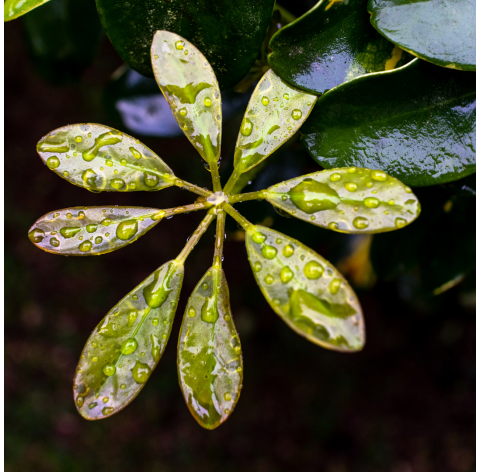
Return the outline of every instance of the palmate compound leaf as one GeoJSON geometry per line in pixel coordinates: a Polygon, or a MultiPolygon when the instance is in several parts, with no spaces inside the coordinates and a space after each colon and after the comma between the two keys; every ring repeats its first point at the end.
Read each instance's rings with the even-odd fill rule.
{"type": "Polygon", "coordinates": [[[180,127],[198,152],[211,165],[217,165],[220,155],[222,123],[221,97],[218,83],[211,66],[202,53],[192,44],[177,34],[166,31],[157,31],[154,36],[151,49],[152,64],[155,78],[162,92],[166,98],[180,127]]]}
{"type": "Polygon", "coordinates": [[[25,14],[50,0],[6,0],[4,4],[4,22],[9,21],[17,18],[25,14]]]}
{"type": "Polygon", "coordinates": [[[175,176],[171,169],[157,155],[138,140],[124,133],[103,125],[90,123],[69,125],[59,128],[49,133],[38,142],[37,151],[47,166],[61,177],[73,184],[94,192],[109,191],[155,191],[174,185],[175,176]]]}
{"type": "Polygon", "coordinates": [[[243,367],[240,341],[233,320],[230,306],[228,285],[223,270],[211,267],[197,285],[188,301],[181,328],[178,347],[178,368],[179,380],[187,406],[194,417],[201,426],[207,429],[214,429],[227,419],[232,412],[239,398],[243,377],[243,367]]]}
{"type": "Polygon", "coordinates": [[[31,242],[41,249],[55,254],[80,256],[97,255],[108,253],[123,247],[135,241],[152,228],[162,219],[162,211],[154,208],[107,206],[98,207],[75,207],[51,212],[38,219],[30,229],[28,235],[31,242]]]}
{"type": "Polygon", "coordinates": [[[283,234],[263,226],[252,225],[247,229],[246,244],[250,264],[258,285],[273,310],[296,332],[310,341],[325,348],[345,352],[361,351],[365,342],[364,321],[360,305],[354,292],[342,275],[325,259],[301,243],[283,234]]]}
{"type": "Polygon", "coordinates": [[[351,167],[326,170],[302,176],[275,185],[266,190],[266,198],[270,203],[295,217],[318,226],[345,233],[374,233],[390,231],[402,228],[416,219],[420,212],[420,204],[412,190],[401,182],[382,171],[351,167]]]}
{"type": "Polygon", "coordinates": [[[162,355],[169,338],[183,280],[184,266],[174,260],[166,263],[153,273],[118,303],[99,324],[87,341],[78,364],[74,381],[74,398],[79,413],[88,420],[95,420],[107,417],[119,411],[129,404],[142,389],[162,355]]]}

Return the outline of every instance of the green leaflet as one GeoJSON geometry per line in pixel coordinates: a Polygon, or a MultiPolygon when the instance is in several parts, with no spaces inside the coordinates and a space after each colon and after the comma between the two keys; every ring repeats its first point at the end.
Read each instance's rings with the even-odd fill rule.
{"type": "Polygon", "coordinates": [[[245,113],[237,141],[234,159],[235,173],[240,174],[247,171],[265,159],[290,138],[291,138],[304,122],[314,106],[317,99],[316,95],[310,95],[292,87],[281,80],[273,71],[269,70],[264,75],[254,90],[245,113]]]}
{"type": "Polygon", "coordinates": [[[180,127],[202,157],[211,165],[217,166],[217,162],[220,156],[222,121],[221,98],[218,83],[212,68],[200,51],[177,34],[166,31],[157,31],[154,36],[151,51],[153,71],[157,82],[167,100],[180,127]]]}
{"type": "Polygon", "coordinates": [[[130,67],[144,75],[152,75],[149,49],[155,32],[159,30],[167,30],[180,35],[192,43],[203,52],[214,69],[222,91],[232,87],[246,75],[254,62],[267,30],[275,2],[274,0],[238,0],[234,3],[230,0],[203,0],[167,1],[137,0],[133,3],[122,0],[95,0],[102,24],[114,47],[122,58],[130,67]]]}
{"type": "Polygon", "coordinates": [[[101,207],[75,207],[51,212],[38,219],[30,229],[28,235],[31,242],[41,249],[55,254],[81,256],[105,254],[121,248],[135,241],[152,228],[162,219],[162,211],[152,208],[108,206],[101,207]]]}
{"type": "Polygon", "coordinates": [[[365,74],[393,69],[405,64],[412,57],[385,39],[372,28],[366,9],[366,0],[335,1],[321,0],[318,4],[301,17],[275,34],[271,40],[270,45],[272,52],[269,57],[269,64],[278,75],[292,85],[313,93],[321,94],[345,82],[365,74]]]}
{"type": "Polygon", "coordinates": [[[440,66],[461,70],[476,71],[476,4],[475,0],[430,0],[426,1],[406,0],[368,0],[368,10],[371,14],[371,23],[379,32],[391,41],[412,54],[440,66]]]}
{"type": "Polygon", "coordinates": [[[322,96],[302,130],[302,143],[314,159],[326,169],[351,166],[382,170],[410,186],[427,186],[456,180],[475,172],[475,74],[436,67],[419,59],[415,59],[407,65],[394,71],[378,73],[356,79],[340,86],[322,96]]]}
{"type": "Polygon", "coordinates": [[[187,406],[194,417],[201,426],[207,429],[214,429],[227,419],[232,412],[238,400],[242,386],[243,368],[240,340],[233,321],[230,307],[228,286],[223,270],[211,267],[197,285],[188,301],[181,328],[178,347],[178,368],[179,380],[187,406]]]}
{"type": "Polygon", "coordinates": [[[4,4],[4,22],[9,21],[17,18],[25,14],[50,0],[6,0],[4,4]]]}
{"type": "Polygon", "coordinates": [[[268,189],[266,199],[275,206],[304,221],[336,231],[348,233],[375,233],[395,230],[403,227],[415,220],[421,209],[418,200],[411,189],[398,180],[389,176],[384,171],[364,169],[352,167],[327,170],[302,176],[274,185],[268,189]]]}
{"type": "Polygon", "coordinates": [[[42,159],[50,169],[66,180],[73,184],[94,192],[109,191],[148,191],[159,190],[174,185],[175,176],[170,168],[154,153],[139,141],[128,135],[103,125],[95,124],[75,124],[56,129],[41,139],[37,145],[37,151],[42,159]]]}
{"type": "Polygon", "coordinates": [[[87,341],[79,362],[74,380],[74,398],[79,413],[85,418],[91,420],[101,419],[120,411],[134,399],[143,387],[162,355],[169,337],[177,305],[183,278],[183,265],[171,260],[163,265],[133,290],[116,305],[99,324],[87,341]]]}
{"type": "Polygon", "coordinates": [[[247,229],[246,244],[250,264],[258,285],[273,310],[296,332],[310,341],[325,348],[346,352],[357,351],[363,348],[365,342],[364,323],[361,309],[355,293],[340,273],[327,261],[310,249],[299,242],[283,234],[263,226],[252,225],[247,229]]]}

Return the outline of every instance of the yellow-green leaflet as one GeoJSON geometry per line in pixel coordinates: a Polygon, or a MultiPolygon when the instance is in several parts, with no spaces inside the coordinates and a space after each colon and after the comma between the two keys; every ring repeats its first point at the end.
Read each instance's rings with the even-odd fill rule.
{"type": "Polygon", "coordinates": [[[121,248],[135,241],[152,228],[162,219],[160,210],[152,208],[134,207],[104,206],[100,207],[74,207],[50,212],[38,219],[30,229],[28,235],[31,242],[41,249],[56,254],[82,256],[105,254],[121,248]]]}
{"type": "Polygon", "coordinates": [[[163,265],[133,290],[116,305],[99,324],[87,341],[78,364],[74,381],[74,398],[79,413],[85,418],[91,420],[102,419],[119,411],[129,404],[142,389],[163,353],[170,334],[181,288],[184,270],[183,265],[171,260],[163,265]]]}
{"type": "Polygon", "coordinates": [[[361,308],[355,293],[344,278],[332,264],[301,243],[283,234],[263,226],[253,225],[248,228],[246,236],[246,245],[250,264],[258,284],[266,299],[275,312],[296,332],[316,344],[329,349],[348,352],[357,351],[363,348],[365,341],[364,323],[361,308]]]}
{"type": "Polygon", "coordinates": [[[73,184],[87,189],[94,192],[109,191],[150,191],[159,190],[174,185],[175,176],[170,168],[157,155],[138,140],[126,134],[106,126],[92,123],[70,125],[59,128],[49,133],[38,142],[37,151],[47,166],[61,177],[73,184]]]}
{"type": "Polygon", "coordinates": [[[166,31],[157,31],[154,36],[151,49],[151,56],[153,71],[157,82],[162,92],[166,98],[179,125],[201,156],[211,165],[216,165],[220,155],[222,117],[220,89],[215,74],[203,54],[193,45],[177,34],[166,31]]]}
{"type": "Polygon", "coordinates": [[[375,233],[396,230],[413,222],[419,214],[421,209],[417,198],[409,187],[382,171],[351,167],[326,170],[298,177],[272,186],[266,191],[266,200],[295,217],[318,226],[345,233],[375,233]]]}
{"type": "Polygon", "coordinates": [[[4,22],[9,21],[17,18],[27,13],[37,7],[45,3],[50,0],[6,0],[4,4],[4,22]]]}
{"type": "Polygon", "coordinates": [[[270,69],[263,76],[256,87],[252,95],[242,122],[236,145],[234,160],[235,172],[242,173],[250,169],[269,156],[296,132],[307,118],[318,98],[314,95],[308,94],[285,83],[270,69]]]}
{"type": "Polygon", "coordinates": [[[227,419],[232,412],[239,398],[243,377],[243,367],[240,341],[232,317],[227,283],[223,270],[211,267],[198,284],[188,301],[179,338],[178,353],[178,367],[179,381],[187,405],[192,414],[201,426],[207,429],[214,429],[227,419]]]}

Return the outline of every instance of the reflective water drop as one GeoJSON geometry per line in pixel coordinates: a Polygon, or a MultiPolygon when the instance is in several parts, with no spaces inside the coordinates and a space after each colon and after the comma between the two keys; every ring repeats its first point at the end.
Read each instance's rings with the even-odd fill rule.
{"type": "Polygon", "coordinates": [[[118,226],[116,231],[116,235],[119,239],[124,240],[128,240],[132,238],[137,233],[138,229],[138,221],[134,219],[121,222],[118,226]]]}
{"type": "Polygon", "coordinates": [[[224,399],[227,401],[231,401],[231,394],[227,392],[224,395],[224,399]]]}
{"type": "Polygon", "coordinates": [[[157,318],[153,318],[152,321],[152,325],[156,326],[157,324],[158,326],[159,320],[158,318],[157,318]]]}
{"type": "Polygon", "coordinates": [[[153,358],[156,362],[160,359],[161,355],[161,345],[159,339],[155,334],[151,334],[150,338],[151,342],[151,353],[153,358]]]}
{"type": "Polygon", "coordinates": [[[396,218],[395,223],[395,224],[397,228],[401,228],[405,226],[407,223],[407,221],[405,219],[401,218],[396,218]]]}
{"type": "Polygon", "coordinates": [[[188,310],[188,316],[192,318],[195,317],[196,313],[196,311],[194,307],[190,307],[188,310]]]}
{"type": "Polygon", "coordinates": [[[125,388],[126,390],[126,383],[125,385],[124,383],[120,385],[120,389],[124,390],[125,388]]]}
{"type": "Polygon", "coordinates": [[[126,159],[121,159],[120,163],[121,163],[122,166],[126,166],[128,162],[127,161],[126,159]]]}
{"type": "Polygon", "coordinates": [[[267,96],[263,96],[261,100],[262,104],[265,106],[267,106],[270,102],[269,98],[267,96]]]}
{"type": "Polygon", "coordinates": [[[125,181],[123,179],[117,178],[115,179],[111,179],[110,182],[109,181],[111,187],[117,190],[118,190],[122,189],[125,185],[125,181]]]}
{"type": "Polygon", "coordinates": [[[387,175],[386,173],[380,170],[375,170],[371,171],[371,177],[373,180],[380,181],[386,181],[388,176],[387,175]]]}
{"type": "Polygon", "coordinates": [[[113,165],[113,161],[111,160],[106,160],[105,163],[107,166],[112,167],[113,165]]]}
{"type": "Polygon", "coordinates": [[[257,232],[253,234],[251,238],[255,243],[259,244],[263,243],[266,239],[266,237],[263,233],[259,232],[257,232]]]}
{"type": "Polygon", "coordinates": [[[105,375],[107,376],[111,376],[115,374],[116,370],[116,369],[115,365],[111,364],[105,364],[102,370],[105,375]]]}
{"type": "Polygon", "coordinates": [[[77,407],[81,408],[82,407],[84,403],[84,399],[81,395],[77,396],[76,400],[75,404],[76,402],[77,407]]]}
{"type": "Polygon", "coordinates": [[[79,227],[64,227],[60,229],[60,234],[66,239],[74,237],[75,235],[81,231],[81,228],[79,227]]]}
{"type": "Polygon", "coordinates": [[[257,260],[254,264],[254,269],[257,273],[258,272],[262,269],[262,264],[258,261],[257,260]]]}
{"type": "Polygon", "coordinates": [[[137,319],[138,315],[138,311],[136,310],[130,310],[128,314],[128,327],[132,327],[137,319]]]}
{"type": "Polygon", "coordinates": [[[86,229],[88,233],[95,233],[97,229],[98,226],[95,224],[90,224],[86,226],[86,229]]]}
{"type": "Polygon", "coordinates": [[[284,99],[289,100],[289,94],[288,93],[284,93],[283,96],[284,99]]]}
{"type": "Polygon", "coordinates": [[[285,284],[286,283],[287,283],[293,278],[294,274],[292,270],[287,266],[285,266],[281,269],[280,276],[281,282],[285,284]]]}
{"type": "Polygon", "coordinates": [[[152,308],[158,308],[165,302],[169,295],[172,290],[168,287],[169,281],[167,276],[164,278],[160,278],[161,273],[159,270],[155,272],[154,279],[150,284],[143,289],[143,294],[146,301],[148,305],[152,308]]]}
{"type": "Polygon", "coordinates": [[[271,260],[275,258],[277,254],[277,250],[275,247],[268,245],[266,245],[262,247],[261,252],[263,256],[267,259],[271,260]]]}
{"type": "Polygon", "coordinates": [[[90,241],[86,241],[82,243],[78,246],[78,247],[80,251],[85,252],[86,252],[90,251],[92,247],[92,243],[90,241]]]}
{"type": "Polygon", "coordinates": [[[368,227],[369,226],[369,222],[366,218],[362,217],[356,217],[353,221],[353,226],[358,229],[364,229],[368,227]]]}
{"type": "Polygon", "coordinates": [[[337,173],[333,173],[330,177],[330,179],[333,183],[334,182],[341,180],[342,177],[341,174],[337,173]]]}
{"type": "Polygon", "coordinates": [[[118,143],[122,141],[122,137],[121,137],[119,132],[114,131],[110,131],[103,134],[99,136],[95,139],[95,143],[93,147],[83,152],[82,155],[83,159],[88,162],[93,160],[96,156],[101,147],[108,145],[112,145],[118,143]]]}
{"type": "Polygon", "coordinates": [[[50,245],[54,247],[58,247],[60,244],[59,240],[55,238],[51,238],[49,242],[50,242],[50,245]]]}
{"type": "Polygon", "coordinates": [[[243,123],[242,121],[240,132],[243,136],[247,136],[251,135],[253,129],[253,125],[252,121],[248,118],[244,118],[243,123]]]}
{"type": "Polygon", "coordinates": [[[304,270],[303,270],[306,277],[310,279],[317,279],[321,277],[324,271],[324,268],[316,261],[310,261],[304,266],[304,270]]]}
{"type": "Polygon", "coordinates": [[[291,257],[294,252],[294,248],[292,245],[288,244],[283,249],[283,253],[284,257],[291,257]]]}
{"type": "Polygon", "coordinates": [[[217,306],[217,301],[215,296],[209,297],[211,298],[206,298],[204,303],[201,309],[201,319],[205,322],[211,323],[215,323],[219,316],[217,306]]]}
{"type": "Polygon", "coordinates": [[[175,43],[175,46],[177,50],[182,50],[184,48],[185,42],[181,40],[180,40],[175,43]]]}
{"type": "Polygon", "coordinates": [[[155,187],[158,183],[159,181],[159,177],[156,175],[151,173],[145,172],[144,173],[144,181],[147,187],[155,187]]]}
{"type": "Polygon", "coordinates": [[[136,149],[133,147],[129,147],[129,149],[134,157],[136,159],[140,159],[142,158],[142,154],[136,149]]]}
{"type": "Polygon", "coordinates": [[[129,338],[123,342],[121,346],[120,350],[123,355],[129,355],[133,353],[137,350],[138,345],[137,341],[133,338],[129,338]]]}
{"type": "Polygon", "coordinates": [[[114,412],[114,408],[112,407],[104,407],[102,410],[102,414],[105,415],[105,416],[110,414],[114,412]]]}
{"type": "Polygon", "coordinates": [[[202,287],[205,291],[206,290],[208,289],[208,285],[205,281],[202,285],[202,287]]]}
{"type": "Polygon", "coordinates": [[[210,97],[205,97],[204,100],[204,105],[208,107],[210,107],[212,105],[212,101],[210,97]]]}
{"type": "Polygon", "coordinates": [[[187,114],[187,110],[185,107],[179,110],[179,114],[183,117],[185,117],[187,114]]]}
{"type": "Polygon", "coordinates": [[[352,182],[348,182],[344,184],[345,189],[350,192],[354,192],[356,191],[358,187],[356,183],[352,182]]]}
{"type": "Polygon", "coordinates": [[[287,201],[288,199],[287,195],[284,195],[281,197],[282,201],[287,201]]]}
{"type": "Polygon", "coordinates": [[[337,278],[334,278],[331,282],[329,286],[330,293],[334,295],[338,292],[341,284],[341,280],[337,278]]]}
{"type": "Polygon", "coordinates": [[[141,384],[145,383],[148,379],[151,373],[151,371],[150,367],[146,364],[139,361],[137,361],[135,365],[131,371],[132,372],[132,376],[136,383],[141,384]]]}
{"type": "Polygon", "coordinates": [[[45,236],[45,232],[42,230],[38,228],[36,228],[31,231],[28,234],[29,239],[34,243],[41,243],[45,236]]]}
{"type": "Polygon", "coordinates": [[[390,205],[394,205],[395,203],[395,201],[391,199],[391,200],[388,201],[389,206],[390,205]]]}
{"type": "Polygon", "coordinates": [[[104,226],[108,226],[113,223],[111,219],[107,218],[106,218],[102,220],[101,223],[104,226]]]}
{"type": "Polygon", "coordinates": [[[338,223],[334,222],[330,222],[329,224],[328,222],[328,228],[332,230],[337,230],[338,228],[338,223]]]}
{"type": "Polygon", "coordinates": [[[368,197],[364,199],[364,205],[369,208],[375,208],[379,207],[380,203],[380,202],[377,198],[373,197],[368,197]]]}
{"type": "Polygon", "coordinates": [[[60,165],[60,161],[58,157],[54,156],[53,156],[47,159],[47,165],[50,169],[54,169],[58,167],[60,165]]]}
{"type": "Polygon", "coordinates": [[[264,280],[266,284],[272,284],[274,280],[274,277],[271,275],[267,275],[264,280]]]}
{"type": "Polygon", "coordinates": [[[98,404],[97,402],[93,402],[88,405],[89,409],[91,409],[95,408],[98,404]]]}
{"type": "Polygon", "coordinates": [[[75,139],[76,142],[82,142],[82,137],[80,136],[76,136],[75,139]]]}
{"type": "Polygon", "coordinates": [[[302,116],[302,111],[298,109],[294,109],[291,114],[292,118],[295,120],[299,120],[302,116]]]}
{"type": "Polygon", "coordinates": [[[104,239],[100,236],[97,236],[95,239],[95,243],[98,244],[100,244],[103,240],[104,239]]]}
{"type": "Polygon", "coordinates": [[[351,174],[356,172],[357,168],[355,167],[350,167],[348,170],[349,174],[350,172],[351,174]]]}
{"type": "Polygon", "coordinates": [[[319,182],[311,178],[306,178],[301,182],[289,191],[289,196],[295,206],[305,213],[312,214],[321,211],[336,208],[340,201],[338,193],[333,189],[327,185],[319,182]]]}

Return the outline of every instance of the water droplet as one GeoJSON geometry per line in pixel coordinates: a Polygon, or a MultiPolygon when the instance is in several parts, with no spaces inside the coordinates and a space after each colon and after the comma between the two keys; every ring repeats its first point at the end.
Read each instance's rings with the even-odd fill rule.
{"type": "Polygon", "coordinates": [[[54,156],[53,156],[47,159],[47,165],[50,169],[54,169],[58,167],[60,165],[60,161],[58,157],[54,156]]]}
{"type": "Polygon", "coordinates": [[[129,338],[123,342],[121,346],[120,350],[123,355],[129,355],[133,353],[137,350],[138,345],[137,341],[133,338],[129,338]]]}
{"type": "Polygon", "coordinates": [[[204,100],[204,104],[206,107],[210,107],[212,105],[212,101],[210,97],[205,97],[204,100]]]}
{"type": "Polygon", "coordinates": [[[129,147],[129,149],[134,157],[136,159],[140,159],[142,158],[142,154],[136,149],[133,147],[129,147]]]}
{"type": "Polygon", "coordinates": [[[305,213],[312,214],[319,211],[335,209],[340,202],[339,194],[333,189],[327,185],[319,182],[311,178],[306,178],[301,182],[289,191],[289,196],[295,206],[305,213]]]}
{"type": "Polygon", "coordinates": [[[395,201],[391,199],[391,200],[388,201],[389,206],[390,205],[394,205],[395,203],[395,201]]]}
{"type": "Polygon", "coordinates": [[[185,50],[184,53],[185,56],[189,55],[188,54],[188,50],[185,50]]]}
{"type": "Polygon", "coordinates": [[[284,99],[289,100],[289,96],[288,93],[284,93],[283,96],[284,99]]]}
{"type": "Polygon", "coordinates": [[[330,177],[330,179],[333,183],[334,182],[341,180],[342,177],[341,174],[337,173],[333,173],[330,177]]]}
{"type": "Polygon", "coordinates": [[[332,230],[337,230],[338,228],[338,223],[334,222],[330,222],[329,224],[328,222],[328,228],[332,230]]]}
{"type": "MultiPolygon", "coordinates": [[[[169,295],[172,290],[168,286],[169,282],[169,278],[167,276],[164,278],[160,278],[161,271],[157,270],[154,274],[154,279],[148,286],[143,289],[143,294],[146,301],[148,305],[152,308],[158,308],[165,302],[169,295]]],[[[169,272],[171,267],[169,266],[169,272]]]]}
{"type": "Polygon", "coordinates": [[[127,160],[125,159],[121,159],[120,163],[121,163],[122,166],[126,166],[127,164],[127,160]]]}
{"type": "Polygon", "coordinates": [[[187,114],[187,110],[185,107],[179,110],[179,112],[180,116],[185,117],[187,114]]]}
{"type": "Polygon", "coordinates": [[[364,205],[369,208],[375,208],[379,207],[380,203],[380,202],[377,198],[373,197],[368,197],[364,199],[364,205]]]}
{"type": "Polygon", "coordinates": [[[281,238],[277,238],[276,241],[277,244],[281,244],[282,243],[282,239],[281,238]]]}
{"type": "Polygon", "coordinates": [[[266,239],[266,237],[263,233],[259,232],[257,232],[253,234],[251,238],[255,243],[259,244],[263,243],[266,239]]]}
{"type": "Polygon", "coordinates": [[[49,242],[50,242],[50,245],[54,247],[58,247],[60,244],[59,240],[55,238],[51,238],[49,242]]]}
{"type": "Polygon", "coordinates": [[[280,276],[281,282],[285,284],[286,283],[290,281],[293,278],[294,274],[292,270],[287,266],[285,266],[281,269],[280,276]]]}
{"type": "Polygon", "coordinates": [[[45,232],[42,230],[38,228],[36,228],[31,231],[28,234],[29,239],[34,243],[41,243],[45,236],[45,232]]]}
{"type": "Polygon", "coordinates": [[[369,222],[366,218],[362,217],[356,217],[353,221],[353,226],[358,229],[364,229],[368,227],[369,226],[369,222]]]}
{"type": "Polygon", "coordinates": [[[132,327],[137,319],[138,315],[138,311],[136,310],[130,310],[128,314],[128,327],[132,327]]]}
{"type": "Polygon", "coordinates": [[[113,223],[111,219],[107,218],[106,218],[102,220],[101,223],[104,226],[108,226],[113,223]]]}
{"type": "MultiPolygon", "coordinates": [[[[227,401],[231,401],[231,394],[226,392],[224,395],[224,399],[227,401]]],[[[227,409],[226,411],[228,411],[227,409]]]]}
{"type": "Polygon", "coordinates": [[[147,187],[154,187],[158,184],[159,180],[159,177],[156,175],[148,172],[144,172],[144,181],[147,187]]]}
{"type": "Polygon", "coordinates": [[[208,285],[205,281],[202,285],[202,287],[205,291],[206,290],[208,289],[208,285]]]}
{"type": "Polygon", "coordinates": [[[120,385],[120,389],[124,390],[125,388],[126,390],[126,383],[125,385],[124,383],[120,385]]]}
{"type": "Polygon", "coordinates": [[[240,133],[244,136],[250,136],[252,132],[253,128],[253,124],[251,120],[248,118],[244,118],[244,119],[241,125],[240,133]]]}
{"type": "Polygon", "coordinates": [[[201,309],[201,319],[205,322],[210,323],[214,323],[218,320],[219,315],[217,307],[217,301],[215,296],[209,297],[211,298],[206,298],[204,303],[201,309]]]}
{"type": "Polygon", "coordinates": [[[254,264],[254,268],[255,272],[259,272],[262,268],[262,264],[258,261],[257,260],[254,264]]]}
{"type": "Polygon", "coordinates": [[[330,293],[334,295],[338,292],[341,284],[341,280],[337,278],[334,278],[331,282],[329,286],[330,293]]]}
{"type": "Polygon", "coordinates": [[[158,318],[157,318],[153,318],[152,321],[152,325],[156,326],[157,324],[158,326],[159,320],[158,318]]]}
{"type": "Polygon", "coordinates": [[[352,182],[348,182],[344,184],[345,189],[350,192],[354,192],[356,191],[358,187],[356,183],[352,182]]]}
{"type": "Polygon", "coordinates": [[[111,187],[117,190],[118,190],[122,189],[125,185],[125,181],[123,179],[117,178],[115,179],[111,179],[110,182],[109,181],[111,187]]]}
{"type": "Polygon", "coordinates": [[[77,227],[64,227],[60,229],[60,234],[66,239],[74,237],[75,235],[81,231],[81,228],[77,227]]]}
{"type": "Polygon", "coordinates": [[[321,264],[316,261],[309,261],[304,267],[303,271],[305,275],[308,279],[317,279],[321,277],[324,271],[324,269],[321,264]]]}
{"type": "Polygon", "coordinates": [[[93,402],[88,405],[88,406],[90,410],[96,407],[98,404],[97,402],[93,402]]]}
{"type": "Polygon", "coordinates": [[[264,280],[266,284],[272,284],[274,280],[274,277],[271,275],[267,275],[264,280]]]}
{"type": "Polygon", "coordinates": [[[95,233],[97,229],[98,226],[95,224],[90,224],[86,226],[86,229],[88,233],[95,233]]]}
{"type": "Polygon", "coordinates": [[[196,311],[194,307],[189,307],[188,312],[188,316],[192,318],[195,317],[196,313],[196,311]]]}
{"type": "Polygon", "coordinates": [[[95,239],[95,243],[98,244],[100,244],[103,240],[104,239],[100,236],[97,236],[95,239]]]}
{"type": "Polygon", "coordinates": [[[284,195],[281,197],[282,201],[287,201],[288,197],[285,195],[284,195]]]}
{"type": "Polygon", "coordinates": [[[115,374],[116,370],[116,369],[115,365],[111,364],[107,363],[109,364],[105,364],[102,370],[103,370],[103,373],[107,376],[111,376],[115,374]]]}
{"type": "Polygon", "coordinates": [[[357,169],[355,168],[357,167],[350,167],[348,170],[349,173],[355,173],[357,169]]]}
{"type": "Polygon", "coordinates": [[[261,252],[263,256],[267,259],[271,260],[275,258],[277,254],[277,250],[275,247],[268,245],[266,245],[262,247],[261,252]]]}
{"type": "Polygon", "coordinates": [[[102,410],[102,414],[105,415],[105,416],[110,414],[114,412],[114,408],[112,407],[104,407],[102,410]]]}
{"type": "Polygon", "coordinates": [[[294,109],[291,114],[292,118],[295,120],[299,120],[302,116],[302,111],[298,109],[294,109]]]}
{"type": "Polygon", "coordinates": [[[407,187],[404,187],[405,192],[408,193],[412,193],[412,189],[406,186],[407,187]]]}
{"type": "Polygon", "coordinates": [[[95,363],[99,361],[97,360],[99,360],[97,356],[93,356],[95,357],[92,357],[92,362],[94,362],[95,363]]]}
{"type": "Polygon", "coordinates": [[[81,136],[77,136],[76,138],[75,136],[75,141],[78,142],[82,142],[82,138],[81,136]]]}
{"type": "Polygon", "coordinates": [[[116,231],[116,235],[119,239],[124,240],[128,240],[132,238],[137,233],[138,229],[138,221],[134,219],[121,222],[118,226],[116,231]]]}
{"type": "Polygon", "coordinates": [[[86,241],[82,243],[78,246],[78,247],[81,252],[86,252],[90,251],[92,247],[92,243],[90,241],[86,241]]]}
{"type": "Polygon", "coordinates": [[[371,177],[373,180],[380,181],[386,181],[388,176],[387,175],[386,173],[380,170],[375,170],[371,171],[371,177]]]}
{"type": "Polygon", "coordinates": [[[283,253],[284,257],[288,257],[287,258],[292,256],[294,252],[294,248],[292,245],[288,244],[283,249],[283,253]]]}
{"type": "Polygon", "coordinates": [[[67,213],[66,216],[67,219],[71,219],[72,218],[72,214],[71,213],[67,213]]]}
{"type": "Polygon", "coordinates": [[[397,228],[401,228],[405,226],[407,223],[407,221],[405,219],[401,218],[396,218],[395,223],[395,224],[397,228]]]}
{"type": "Polygon", "coordinates": [[[265,106],[267,106],[270,102],[269,98],[267,96],[263,96],[261,100],[262,104],[265,106]]]}

